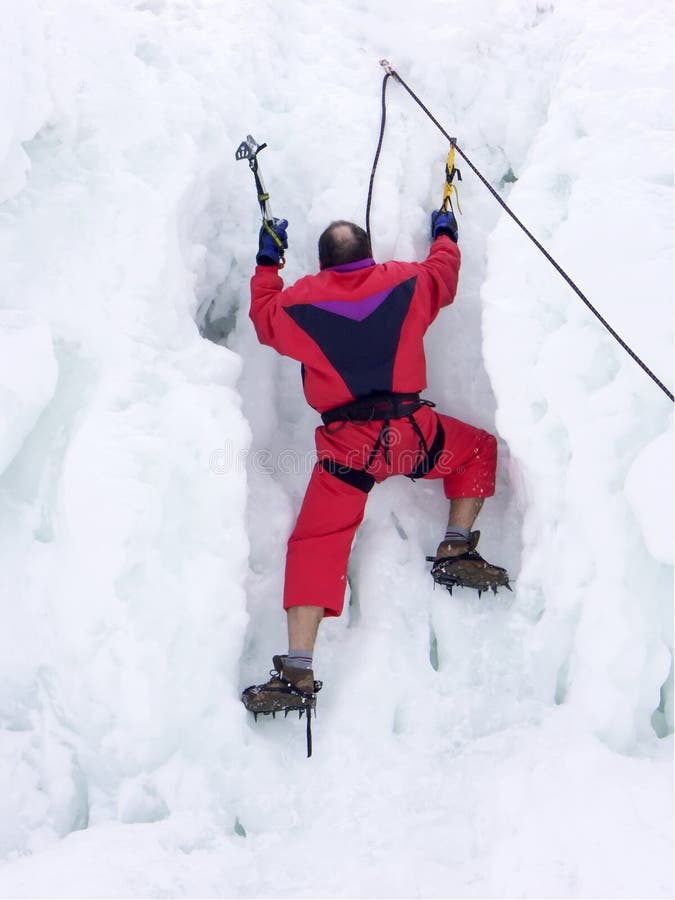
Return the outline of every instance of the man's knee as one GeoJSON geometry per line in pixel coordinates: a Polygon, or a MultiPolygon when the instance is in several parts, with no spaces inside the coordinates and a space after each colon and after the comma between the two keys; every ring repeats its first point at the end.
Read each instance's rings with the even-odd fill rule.
{"type": "Polygon", "coordinates": [[[491,465],[494,471],[496,469],[498,450],[497,440],[495,436],[490,433],[485,431],[481,431],[482,441],[480,449],[480,455],[484,458],[486,465],[491,465]]]}
{"type": "Polygon", "coordinates": [[[458,497],[488,497],[494,495],[497,460],[497,440],[491,433],[477,428],[473,437],[471,452],[458,461],[450,456],[450,463],[443,477],[445,494],[450,499],[458,497]]]}

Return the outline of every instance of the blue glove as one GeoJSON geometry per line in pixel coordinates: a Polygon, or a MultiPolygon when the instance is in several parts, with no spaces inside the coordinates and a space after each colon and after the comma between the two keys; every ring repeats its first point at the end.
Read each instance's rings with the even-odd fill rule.
{"type": "Polygon", "coordinates": [[[445,234],[451,238],[456,244],[458,240],[458,228],[456,219],[452,211],[436,210],[431,213],[431,231],[432,239],[436,239],[441,234],[445,234]]]}
{"type": "Polygon", "coordinates": [[[279,266],[283,264],[284,249],[288,247],[288,240],[286,232],[288,220],[274,218],[265,221],[261,227],[259,234],[259,251],[256,257],[257,265],[279,266]]]}

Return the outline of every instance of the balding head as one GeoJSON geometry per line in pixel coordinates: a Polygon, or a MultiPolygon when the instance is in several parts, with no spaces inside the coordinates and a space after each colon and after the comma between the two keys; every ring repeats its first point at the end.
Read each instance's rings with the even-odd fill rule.
{"type": "Polygon", "coordinates": [[[318,246],[319,261],[321,269],[342,265],[368,258],[373,255],[367,233],[356,224],[343,220],[339,220],[331,223],[320,236],[318,246]]]}

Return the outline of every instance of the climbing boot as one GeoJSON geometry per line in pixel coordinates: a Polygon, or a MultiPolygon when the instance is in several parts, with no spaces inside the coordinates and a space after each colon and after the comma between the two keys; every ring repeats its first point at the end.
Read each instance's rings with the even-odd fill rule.
{"type": "Polygon", "coordinates": [[[454,586],[472,588],[477,590],[480,596],[482,592],[491,589],[495,594],[500,586],[511,590],[507,571],[484,560],[476,550],[480,534],[479,530],[471,533],[468,541],[456,540],[442,542],[439,546],[435,557],[427,558],[433,562],[431,573],[435,583],[447,588],[451,594],[454,586]]]}
{"type": "Polygon", "coordinates": [[[322,688],[322,682],[314,680],[313,671],[286,665],[287,655],[275,655],[269,681],[263,684],[249,686],[242,693],[241,700],[245,707],[257,717],[258,713],[275,715],[278,711],[286,713],[297,709],[301,717],[303,712],[316,709],[316,693],[322,688]]]}

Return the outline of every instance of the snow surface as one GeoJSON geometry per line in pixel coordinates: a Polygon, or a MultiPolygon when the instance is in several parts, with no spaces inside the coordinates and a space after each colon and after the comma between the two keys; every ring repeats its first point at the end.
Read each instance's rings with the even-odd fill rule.
{"type": "MultiPolygon", "coordinates": [[[[294,719],[252,722],[239,702],[241,688],[265,676],[273,653],[286,650],[281,595],[284,547],[310,471],[316,415],[302,401],[297,365],[258,345],[247,317],[248,285],[257,244],[258,214],[250,173],[233,153],[247,133],[270,144],[260,159],[275,213],[290,219],[287,281],[315,269],[316,236],[333,217],[361,221],[379,121],[380,59],[385,55],[628,343],[672,388],[672,9],[664,0],[638,6],[625,0],[474,0],[345,0],[340,4],[162,0],[7,0],[0,8],[0,414],[0,897],[672,897],[672,404],[607,334],[464,165],[460,238],[464,261],[459,296],[428,333],[429,391],[443,410],[499,433],[501,454],[497,494],[481,514],[482,550],[516,578],[512,597],[433,591],[424,561],[441,534],[447,510],[438,485],[390,481],[372,494],[350,565],[350,608],[320,632],[314,667],[324,681],[311,761],[304,758],[304,726],[294,719]]],[[[389,83],[387,132],[375,187],[372,221],[376,257],[421,258],[428,248],[428,211],[437,205],[447,145],[399,85],[389,83]]]]}

